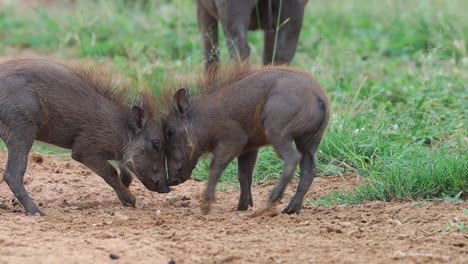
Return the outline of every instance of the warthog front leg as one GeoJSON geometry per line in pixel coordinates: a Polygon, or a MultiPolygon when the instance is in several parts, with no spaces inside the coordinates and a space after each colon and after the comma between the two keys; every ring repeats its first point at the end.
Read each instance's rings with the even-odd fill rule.
{"type": "Polygon", "coordinates": [[[88,152],[84,153],[74,147],[72,150],[72,158],[77,161],[83,164],[100,176],[114,189],[118,197],[122,204],[126,206],[130,206],[135,207],[136,199],[130,191],[122,182],[116,169],[106,160],[98,155],[93,155],[88,152]]]}
{"type": "Polygon", "coordinates": [[[208,214],[211,209],[211,204],[214,202],[216,186],[222,173],[227,166],[235,157],[235,155],[223,156],[218,155],[214,154],[214,156],[211,162],[209,170],[209,177],[206,189],[205,189],[201,203],[201,210],[202,214],[208,214]]]}
{"type": "Polygon", "coordinates": [[[132,182],[133,180],[133,178],[131,172],[122,164],[119,166],[120,170],[120,178],[123,184],[128,188],[132,182]]]}
{"type": "Polygon", "coordinates": [[[235,126],[230,126],[230,134],[231,138],[227,139],[220,139],[220,143],[214,148],[213,153],[213,158],[210,165],[209,172],[209,177],[206,189],[203,195],[201,203],[201,212],[206,215],[211,209],[211,204],[214,202],[216,185],[217,184],[222,173],[231,161],[241,153],[244,147],[247,142],[247,137],[243,131],[235,126]]]}

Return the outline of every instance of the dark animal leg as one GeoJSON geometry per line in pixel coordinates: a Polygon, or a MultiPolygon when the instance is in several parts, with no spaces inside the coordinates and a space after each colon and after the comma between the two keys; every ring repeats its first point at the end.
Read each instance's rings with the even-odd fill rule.
{"type": "Polygon", "coordinates": [[[211,209],[211,205],[214,201],[214,197],[216,186],[222,173],[229,163],[233,158],[229,160],[220,158],[214,157],[210,164],[209,173],[209,177],[206,189],[203,195],[203,199],[201,202],[201,210],[202,214],[208,214],[211,209]]]}
{"type": "Polygon", "coordinates": [[[238,156],[238,178],[240,185],[240,195],[237,210],[244,211],[248,209],[249,205],[253,207],[253,199],[251,191],[252,177],[253,172],[257,158],[258,150],[256,149],[244,153],[238,156]]]}
{"type": "Polygon", "coordinates": [[[301,31],[303,21],[304,13],[304,5],[296,0],[285,5],[286,1],[283,2],[282,7],[281,14],[280,25],[289,18],[289,21],[279,28],[278,32],[275,55],[274,59],[273,64],[277,65],[284,64],[289,64],[292,60],[295,54],[297,47],[301,31]]]}
{"type": "Polygon", "coordinates": [[[231,59],[243,61],[248,59],[250,52],[250,48],[247,39],[247,35],[251,12],[255,6],[255,1],[249,1],[249,3],[238,4],[236,1],[219,1],[224,4],[220,4],[217,8],[223,30],[225,35],[228,48],[231,59]]]}
{"type": "Polygon", "coordinates": [[[214,201],[214,197],[216,186],[222,173],[227,166],[233,159],[234,157],[230,159],[223,158],[219,158],[215,156],[212,160],[210,166],[209,173],[209,177],[206,189],[203,195],[203,199],[201,202],[201,210],[202,214],[208,214],[211,209],[211,205],[214,201]]]}
{"type": "Polygon", "coordinates": [[[280,200],[285,190],[287,185],[291,181],[294,172],[297,165],[301,159],[301,155],[298,151],[293,148],[292,143],[292,139],[281,135],[276,132],[279,129],[275,129],[274,133],[270,130],[266,132],[269,139],[275,150],[279,156],[284,162],[284,167],[282,175],[277,183],[273,189],[270,195],[268,202],[268,207],[273,205],[276,202],[280,200]]]}
{"type": "Polygon", "coordinates": [[[275,33],[274,29],[269,29],[271,30],[265,30],[264,35],[264,41],[263,60],[263,64],[265,65],[272,64],[272,60],[274,45],[275,37],[275,33]]]}
{"type": "Polygon", "coordinates": [[[268,200],[267,207],[271,207],[280,200],[288,184],[292,179],[296,166],[300,161],[302,156],[293,146],[293,139],[290,126],[294,119],[300,109],[297,105],[295,106],[289,101],[280,96],[271,95],[263,107],[264,111],[263,113],[265,133],[268,140],[275,150],[277,154],[284,162],[284,167],[282,175],[272,191],[268,200]]]}
{"type": "Polygon", "coordinates": [[[211,204],[214,202],[216,186],[222,173],[230,162],[240,153],[243,147],[244,142],[239,143],[237,142],[234,143],[226,142],[220,144],[216,146],[213,152],[213,158],[210,165],[209,172],[209,177],[206,189],[203,195],[203,199],[201,202],[201,210],[202,214],[207,214],[211,209],[211,204]]]}
{"type": "Polygon", "coordinates": [[[128,206],[135,206],[136,199],[127,187],[121,181],[117,171],[108,161],[98,157],[100,155],[94,155],[85,152],[74,146],[72,150],[72,158],[77,161],[83,164],[100,176],[114,189],[119,199],[123,205],[128,206]]]}
{"type": "Polygon", "coordinates": [[[234,60],[243,61],[247,60],[250,54],[250,48],[247,41],[247,28],[243,29],[235,28],[235,25],[223,25],[224,30],[227,37],[226,40],[230,56],[230,58],[234,60]]]}
{"type": "Polygon", "coordinates": [[[8,149],[8,159],[6,169],[4,175],[4,179],[18,200],[29,214],[34,214],[38,213],[42,216],[46,215],[38,209],[24,187],[23,179],[25,174],[28,162],[28,154],[33,144],[35,134],[38,128],[34,127],[27,128],[23,127],[14,131],[10,131],[6,137],[3,137],[8,149]]]}
{"type": "MultiPolygon", "coordinates": [[[[302,206],[304,197],[308,191],[311,185],[316,174],[315,167],[315,155],[316,149],[314,146],[313,148],[304,150],[302,159],[300,163],[300,180],[295,194],[286,208],[282,211],[283,213],[292,214],[294,213],[299,214],[302,206]]],[[[298,146],[299,150],[301,148],[298,146]]]]}
{"type": "Polygon", "coordinates": [[[122,163],[120,166],[120,178],[123,184],[128,188],[132,182],[133,180],[133,178],[131,173],[122,163]]]}
{"type": "Polygon", "coordinates": [[[204,8],[202,4],[198,3],[197,6],[197,14],[199,29],[201,35],[204,52],[205,68],[207,70],[216,70],[217,63],[219,62],[218,32],[218,23],[216,18],[210,15],[208,11],[204,8]]]}

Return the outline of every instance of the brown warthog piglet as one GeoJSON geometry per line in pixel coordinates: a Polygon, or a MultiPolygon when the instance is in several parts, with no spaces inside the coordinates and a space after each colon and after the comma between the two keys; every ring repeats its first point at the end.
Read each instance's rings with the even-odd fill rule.
{"type": "Polygon", "coordinates": [[[283,161],[285,166],[280,179],[272,191],[267,204],[268,208],[281,198],[287,185],[292,178],[297,164],[300,164],[300,180],[295,195],[282,213],[300,213],[304,197],[310,187],[315,175],[315,155],[328,124],[330,115],[330,102],[327,94],[307,73],[287,67],[267,67],[257,70],[249,70],[248,65],[230,67],[231,70],[221,72],[196,88],[178,89],[173,96],[173,104],[164,121],[164,127],[167,144],[166,154],[167,160],[169,185],[176,185],[187,180],[201,155],[205,153],[212,153],[213,157],[209,168],[209,177],[206,189],[203,194],[201,206],[202,213],[208,213],[214,199],[215,187],[224,169],[236,156],[238,161],[238,179],[240,183],[240,194],[238,210],[244,210],[253,205],[251,190],[252,176],[259,148],[266,145],[272,145],[278,155],[283,161]],[[189,97],[189,91],[198,95],[189,97]],[[297,148],[292,147],[294,142],[297,148]]]}
{"type": "Polygon", "coordinates": [[[72,158],[85,165],[105,180],[115,191],[121,202],[127,206],[134,206],[136,200],[128,188],[131,180],[130,169],[150,191],[168,192],[164,154],[164,138],[162,127],[156,118],[155,100],[148,91],[140,91],[138,100],[135,92],[120,84],[104,68],[73,64],[68,64],[38,59],[19,59],[0,64],[0,137],[6,144],[8,151],[8,159],[4,175],[4,179],[16,197],[29,214],[43,214],[37,207],[27,192],[22,180],[28,164],[28,154],[35,140],[41,141],[72,150],[72,158]],[[121,180],[117,171],[108,160],[120,160],[121,180]]]}

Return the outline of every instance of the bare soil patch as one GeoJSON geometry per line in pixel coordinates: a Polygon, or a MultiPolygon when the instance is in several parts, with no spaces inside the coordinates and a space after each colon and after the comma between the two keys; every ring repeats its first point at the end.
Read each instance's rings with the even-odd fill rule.
{"type": "MultiPolygon", "coordinates": [[[[468,221],[462,210],[468,204],[434,203],[394,203],[376,202],[353,206],[349,205],[327,208],[305,206],[300,216],[279,215],[275,217],[250,217],[255,211],[261,209],[274,183],[254,187],[254,209],[246,212],[235,212],[239,190],[217,192],[217,201],[213,212],[205,216],[201,215],[199,209],[199,199],[205,183],[191,180],[168,194],[159,194],[148,191],[136,180],[130,188],[139,200],[137,208],[129,208],[121,206],[113,190],[100,178],[76,162],[32,154],[25,179],[26,187],[36,202],[41,204],[46,217],[24,215],[5,182],[0,185],[0,264],[5,263],[168,263],[172,257],[176,263],[468,263],[468,234],[447,226],[450,221],[468,221]]],[[[308,196],[313,199],[336,190],[353,188],[360,183],[354,176],[317,178],[308,196]]],[[[288,188],[284,202],[288,201],[293,193],[296,182],[288,188]]],[[[1,152],[0,161],[4,165],[7,157],[1,152]]]]}

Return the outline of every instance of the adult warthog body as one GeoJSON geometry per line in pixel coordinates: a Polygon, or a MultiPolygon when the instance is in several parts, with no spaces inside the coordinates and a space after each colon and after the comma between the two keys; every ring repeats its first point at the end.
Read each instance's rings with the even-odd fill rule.
{"type": "Polygon", "coordinates": [[[233,1],[227,0],[197,0],[197,15],[199,28],[202,38],[205,62],[207,69],[211,64],[219,62],[218,31],[218,22],[220,22],[223,31],[226,38],[228,48],[231,59],[245,60],[249,58],[250,50],[247,38],[247,34],[248,30],[264,30],[263,64],[289,64],[293,59],[298,43],[303,21],[304,14],[304,10],[308,0],[237,0],[233,1]],[[282,27],[276,30],[277,26],[282,27]]]}
{"type": "Polygon", "coordinates": [[[164,122],[167,144],[168,185],[176,185],[188,179],[200,156],[208,152],[213,154],[210,166],[208,183],[202,199],[202,212],[207,214],[214,199],[215,187],[224,169],[234,158],[238,158],[238,177],[240,184],[240,194],[238,210],[245,210],[253,204],[251,190],[252,174],[257,158],[258,148],[267,145],[272,145],[285,166],[280,179],[272,191],[268,201],[269,207],[281,198],[287,185],[291,179],[297,164],[300,164],[300,180],[295,194],[283,213],[299,213],[305,196],[315,175],[315,155],[328,124],[330,115],[330,103],[326,92],[306,73],[286,67],[268,67],[255,71],[242,69],[234,73],[235,77],[221,85],[215,85],[219,80],[212,81],[211,87],[201,89],[201,96],[190,97],[188,89],[179,89],[174,95],[172,108],[164,122]],[[292,147],[294,142],[297,148],[292,147]]]}
{"type": "Polygon", "coordinates": [[[23,178],[28,162],[28,155],[34,140],[38,140],[72,150],[72,158],[82,163],[104,179],[116,192],[119,199],[124,205],[135,206],[135,198],[127,187],[132,180],[126,164],[149,190],[161,192],[168,192],[164,162],[157,163],[153,161],[164,159],[164,139],[161,126],[156,120],[155,109],[150,103],[154,101],[150,93],[142,93],[138,105],[132,105],[130,98],[130,90],[113,85],[113,79],[102,69],[76,65],[71,65],[36,59],[11,60],[0,65],[0,137],[5,143],[8,149],[8,159],[4,175],[4,179],[27,212],[33,214],[38,213],[43,214],[34,203],[24,187],[23,178]],[[116,160],[122,162],[120,166],[125,184],[121,180],[116,169],[107,161],[116,160]]]}

